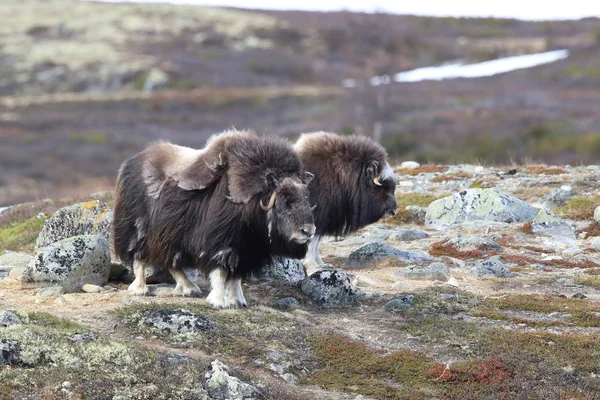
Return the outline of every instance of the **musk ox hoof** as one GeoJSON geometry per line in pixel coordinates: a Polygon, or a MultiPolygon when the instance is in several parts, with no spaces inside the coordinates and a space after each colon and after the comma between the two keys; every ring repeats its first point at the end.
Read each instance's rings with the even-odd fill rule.
{"type": "Polygon", "coordinates": [[[177,284],[173,290],[173,295],[175,296],[190,297],[199,297],[202,293],[198,286],[194,284],[195,285],[189,286],[185,286],[178,284],[177,284]]]}
{"type": "Polygon", "coordinates": [[[213,289],[209,294],[206,299],[209,304],[215,308],[220,309],[224,308],[228,308],[228,305],[223,295],[222,291],[216,291],[213,289]]]}
{"type": "Polygon", "coordinates": [[[150,291],[147,285],[145,284],[139,284],[138,282],[134,281],[128,288],[128,292],[136,296],[148,296],[150,295],[150,291]]]}

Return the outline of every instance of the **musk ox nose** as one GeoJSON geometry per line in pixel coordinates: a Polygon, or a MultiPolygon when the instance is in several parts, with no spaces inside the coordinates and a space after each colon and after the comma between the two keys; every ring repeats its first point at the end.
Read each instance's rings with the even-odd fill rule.
{"type": "Polygon", "coordinates": [[[305,225],[301,227],[300,230],[303,234],[310,238],[313,237],[316,231],[316,229],[315,225],[305,225]]]}
{"type": "Polygon", "coordinates": [[[397,211],[397,209],[392,209],[391,212],[390,211],[392,217],[396,215],[397,211]]]}

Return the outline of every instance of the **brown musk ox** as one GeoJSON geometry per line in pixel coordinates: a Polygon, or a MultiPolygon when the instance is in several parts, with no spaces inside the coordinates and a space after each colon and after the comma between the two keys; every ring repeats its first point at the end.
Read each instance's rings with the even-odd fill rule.
{"type": "Polygon", "coordinates": [[[367,137],[357,136],[343,136],[327,132],[303,133],[294,146],[305,168],[315,175],[309,186],[311,204],[317,207],[313,212],[316,228],[316,235],[309,245],[308,254],[304,261],[306,273],[311,274],[324,264],[320,257],[318,247],[320,239],[324,236],[344,236],[381,219],[395,215],[398,206],[394,194],[396,185],[393,172],[387,161],[387,154],[384,148],[367,137]]]}
{"type": "Polygon", "coordinates": [[[156,143],[124,162],[121,167],[117,179],[113,229],[114,248],[117,255],[123,262],[133,266],[136,278],[128,290],[137,295],[148,295],[144,271],[145,266],[167,269],[176,281],[175,294],[194,296],[200,293],[198,287],[188,279],[182,267],[198,268],[210,278],[211,290],[206,300],[216,308],[246,306],[241,284],[242,279],[252,272],[257,272],[275,255],[301,259],[306,255],[309,241],[314,236],[315,228],[309,202],[308,184],[313,175],[304,171],[301,161],[289,143],[279,138],[257,136],[250,132],[228,131],[210,138],[203,149],[197,150],[164,142],[156,143]]]}

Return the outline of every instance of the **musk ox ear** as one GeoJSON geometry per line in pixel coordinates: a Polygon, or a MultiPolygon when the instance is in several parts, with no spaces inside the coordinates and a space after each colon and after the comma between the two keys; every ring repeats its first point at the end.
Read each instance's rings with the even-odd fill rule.
{"type": "Polygon", "coordinates": [[[379,176],[379,162],[374,160],[374,161],[369,162],[366,167],[366,174],[369,178],[373,179],[379,176]]]}
{"type": "Polygon", "coordinates": [[[307,185],[311,182],[315,175],[307,171],[303,172],[305,173],[302,173],[300,178],[302,182],[303,183],[307,185]]]}

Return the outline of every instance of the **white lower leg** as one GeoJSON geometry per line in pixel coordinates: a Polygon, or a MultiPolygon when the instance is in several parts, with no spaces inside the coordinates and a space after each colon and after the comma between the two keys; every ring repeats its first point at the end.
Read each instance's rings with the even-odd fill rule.
{"type": "Polygon", "coordinates": [[[225,308],[229,306],[225,297],[225,284],[227,276],[227,271],[221,268],[217,268],[209,274],[209,278],[211,286],[211,291],[207,297],[207,302],[216,308],[225,308]]]}
{"type": "Polygon", "coordinates": [[[247,303],[243,294],[242,283],[242,278],[233,278],[226,282],[226,300],[229,304],[230,307],[247,307],[247,303]]]}
{"type": "Polygon", "coordinates": [[[146,284],[146,278],[144,265],[141,261],[135,260],[133,267],[134,271],[135,279],[128,288],[128,291],[137,296],[142,296],[149,295],[149,290],[146,284]]]}
{"type": "Polygon", "coordinates": [[[324,264],[320,256],[318,248],[321,236],[315,236],[310,242],[308,247],[308,251],[305,259],[304,260],[304,268],[307,275],[310,275],[321,268],[319,267],[324,264]]]}
{"type": "Polygon", "coordinates": [[[194,297],[201,294],[201,292],[197,285],[190,281],[190,280],[186,274],[182,269],[171,269],[170,272],[176,282],[176,286],[172,292],[176,295],[194,297]]]}

